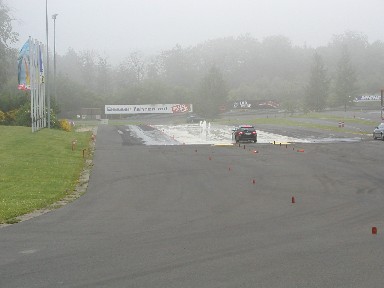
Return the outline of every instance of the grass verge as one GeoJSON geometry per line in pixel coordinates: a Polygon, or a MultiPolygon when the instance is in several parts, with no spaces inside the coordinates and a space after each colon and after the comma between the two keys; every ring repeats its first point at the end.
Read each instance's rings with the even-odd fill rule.
{"type": "MultiPolygon", "coordinates": [[[[255,125],[270,124],[270,125],[294,127],[301,127],[311,129],[318,129],[328,131],[336,132],[340,132],[340,128],[338,127],[339,117],[319,115],[315,114],[308,114],[304,115],[298,115],[286,117],[263,117],[248,119],[246,123],[251,123],[255,125]],[[311,119],[327,120],[323,124],[312,122],[311,119]]],[[[347,123],[352,123],[357,124],[368,125],[372,128],[376,122],[366,120],[350,118],[340,118],[347,123]]],[[[370,131],[359,131],[361,130],[343,128],[342,132],[344,133],[364,135],[372,133],[370,131]]],[[[236,121],[223,119],[215,122],[222,124],[231,125],[236,121]]]]}
{"type": "Polygon", "coordinates": [[[88,149],[91,132],[67,132],[51,129],[44,129],[34,133],[27,127],[20,127],[0,126],[0,215],[0,223],[14,223],[18,221],[17,217],[46,207],[67,196],[72,193],[78,182],[79,176],[84,166],[83,149],[88,149]],[[72,142],[77,139],[76,149],[72,152],[72,142]]]}
{"type": "Polygon", "coordinates": [[[377,121],[366,120],[364,119],[346,117],[323,113],[310,113],[306,114],[300,114],[292,116],[292,118],[304,118],[316,119],[333,121],[337,122],[340,121],[344,121],[350,123],[360,124],[369,126],[373,126],[377,125],[377,121]]]}

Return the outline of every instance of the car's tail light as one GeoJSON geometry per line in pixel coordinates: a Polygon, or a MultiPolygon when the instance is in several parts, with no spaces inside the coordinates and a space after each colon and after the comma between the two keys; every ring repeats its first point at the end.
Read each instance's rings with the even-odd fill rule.
{"type": "Polygon", "coordinates": [[[252,134],[257,134],[256,131],[253,131],[252,134]]]}
{"type": "Polygon", "coordinates": [[[240,135],[241,135],[244,133],[242,132],[237,133],[240,135]]]}

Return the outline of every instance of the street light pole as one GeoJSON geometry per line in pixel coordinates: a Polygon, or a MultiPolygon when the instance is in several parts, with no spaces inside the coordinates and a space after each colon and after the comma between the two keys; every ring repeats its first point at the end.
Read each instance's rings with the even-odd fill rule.
{"type": "Polygon", "coordinates": [[[53,13],[52,18],[54,21],[54,51],[53,49],[54,56],[53,54],[54,60],[54,77],[53,81],[54,93],[54,97],[56,105],[57,105],[57,101],[56,84],[56,43],[56,18],[58,15],[59,14],[54,14],[53,13]]]}
{"type": "Polygon", "coordinates": [[[47,104],[47,115],[48,129],[50,129],[51,115],[50,103],[49,84],[49,45],[48,24],[48,0],[46,0],[46,42],[47,62],[47,70],[45,80],[45,85],[47,104]]]}

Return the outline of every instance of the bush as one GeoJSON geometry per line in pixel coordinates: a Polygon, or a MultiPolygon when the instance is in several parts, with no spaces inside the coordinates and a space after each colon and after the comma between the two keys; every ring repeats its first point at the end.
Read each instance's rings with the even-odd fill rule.
{"type": "Polygon", "coordinates": [[[5,113],[0,110],[0,123],[3,123],[4,122],[6,118],[5,113]]]}
{"type": "Polygon", "coordinates": [[[15,113],[15,117],[14,121],[15,121],[14,125],[18,126],[22,126],[31,127],[32,120],[31,119],[31,104],[27,102],[18,109],[17,109],[15,113]]]}
{"type": "Polygon", "coordinates": [[[5,113],[5,119],[3,123],[6,125],[15,125],[16,113],[17,115],[18,110],[16,109],[14,110],[12,110],[5,113]]]}
{"type": "Polygon", "coordinates": [[[69,121],[65,119],[61,119],[60,121],[59,119],[60,129],[61,129],[65,131],[70,132],[72,130],[72,126],[70,122],[69,121]]]}
{"type": "MultiPolygon", "coordinates": [[[[0,111],[0,123],[5,125],[14,126],[23,126],[30,127],[32,126],[31,111],[31,104],[29,100],[28,102],[16,109],[12,110],[5,113],[4,113],[0,111]]],[[[67,130],[62,128],[62,126],[60,122],[57,118],[55,113],[53,109],[51,109],[51,113],[50,118],[51,128],[62,129],[66,131],[69,131],[67,130]]],[[[47,113],[45,113],[45,118],[47,115],[47,113]]]]}

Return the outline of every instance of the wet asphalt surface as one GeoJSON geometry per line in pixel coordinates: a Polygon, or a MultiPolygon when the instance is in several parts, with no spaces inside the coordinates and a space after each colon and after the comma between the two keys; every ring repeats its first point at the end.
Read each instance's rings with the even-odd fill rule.
{"type": "Polygon", "coordinates": [[[37,218],[0,229],[0,287],[382,287],[384,279],[384,232],[383,142],[369,139],[351,143],[294,144],[290,145],[254,144],[247,143],[231,146],[189,145],[159,146],[146,146],[141,139],[135,138],[127,126],[100,126],[98,131],[93,169],[87,193],[75,202],[37,218]],[[378,235],[372,235],[372,227],[377,227],[378,235]]]}

